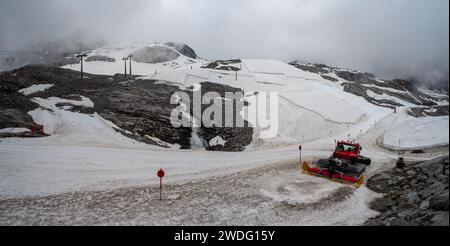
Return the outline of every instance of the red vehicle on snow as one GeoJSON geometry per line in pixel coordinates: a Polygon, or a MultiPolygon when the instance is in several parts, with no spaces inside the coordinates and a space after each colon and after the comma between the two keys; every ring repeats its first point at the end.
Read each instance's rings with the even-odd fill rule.
{"type": "Polygon", "coordinates": [[[371,159],[360,155],[362,148],[360,144],[347,141],[340,141],[336,143],[336,147],[331,156],[327,159],[321,159],[309,166],[305,161],[302,166],[302,172],[305,173],[317,176],[326,177],[332,180],[345,183],[351,183],[358,187],[360,187],[364,182],[364,174],[367,166],[371,164],[371,159]]]}
{"type": "Polygon", "coordinates": [[[360,163],[361,163],[365,165],[370,165],[371,163],[371,159],[360,155],[362,148],[359,143],[355,143],[347,141],[341,141],[337,142],[336,147],[332,155],[333,158],[337,158],[341,160],[347,160],[351,162],[351,164],[360,163]]]}

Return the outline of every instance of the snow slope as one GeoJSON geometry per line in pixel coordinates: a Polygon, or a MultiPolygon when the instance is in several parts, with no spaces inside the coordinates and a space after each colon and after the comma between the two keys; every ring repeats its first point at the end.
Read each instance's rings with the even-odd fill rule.
{"type": "MultiPolygon", "coordinates": [[[[378,121],[390,114],[393,110],[373,105],[362,98],[345,92],[339,84],[328,81],[313,73],[303,71],[281,61],[269,60],[242,59],[242,71],[233,72],[210,69],[198,68],[178,69],[174,71],[167,71],[146,76],[143,78],[165,81],[176,84],[184,88],[206,81],[242,88],[246,92],[278,92],[280,105],[278,118],[279,130],[277,137],[270,139],[263,139],[264,143],[273,146],[295,144],[301,141],[311,141],[321,139],[325,137],[340,136],[347,138],[348,134],[354,136],[368,129],[378,121]],[[351,131],[352,128],[357,130],[351,131]]],[[[260,141],[257,137],[260,129],[255,129],[255,135],[252,147],[259,145],[260,141]]]]}
{"type": "Polygon", "coordinates": [[[286,92],[282,94],[284,97],[297,105],[307,108],[313,111],[318,112],[327,119],[331,121],[342,123],[357,123],[364,114],[365,113],[354,106],[327,93],[323,91],[317,90],[313,90],[300,93],[295,92],[286,92]]]}
{"type": "Polygon", "coordinates": [[[444,146],[449,144],[449,119],[448,115],[443,117],[423,117],[417,118],[411,117],[407,117],[400,119],[386,131],[383,137],[382,142],[383,145],[391,149],[411,150],[435,147],[440,146],[444,146]]]}
{"type": "MultiPolygon", "coordinates": [[[[242,88],[246,92],[278,92],[282,108],[279,113],[278,125],[284,125],[280,128],[278,137],[265,141],[272,146],[276,146],[296,143],[300,140],[315,140],[336,135],[348,136],[348,131],[353,127],[357,127],[359,132],[367,129],[377,121],[388,115],[392,110],[375,106],[357,96],[344,92],[340,85],[323,79],[317,74],[304,71],[283,62],[275,60],[249,59],[242,59],[241,71],[235,72],[201,68],[204,61],[185,57],[181,55],[173,62],[156,64],[140,63],[133,63],[133,73],[146,75],[142,78],[159,80],[163,82],[177,85],[184,88],[206,81],[242,88]],[[314,126],[319,129],[323,124],[327,130],[315,130],[314,126]]],[[[86,63],[85,70],[88,72],[112,75],[123,70],[123,62],[121,58],[142,46],[134,46],[132,47],[107,47],[92,51],[89,55],[101,55],[115,58],[117,62],[94,62],[86,63]]],[[[254,145],[258,145],[260,140],[256,137],[260,130],[256,128],[255,132],[254,145]]],[[[69,64],[66,68],[79,69],[69,64]]]]}
{"type": "Polygon", "coordinates": [[[41,107],[29,112],[34,121],[44,126],[44,132],[51,135],[51,136],[42,141],[49,143],[55,142],[71,146],[77,145],[90,146],[114,146],[123,147],[135,145],[141,145],[117,132],[113,129],[116,128],[112,123],[105,120],[96,113],[92,115],[83,114],[69,111],[70,105],[90,107],[94,106],[92,101],[85,97],[81,96],[81,101],[64,99],[53,97],[45,99],[41,98],[33,98],[34,102],[38,103],[41,107]],[[58,107],[57,103],[65,103],[64,106],[58,107]]]}
{"type": "MultiPolygon", "coordinates": [[[[153,74],[164,71],[170,71],[182,68],[189,68],[193,66],[199,67],[203,65],[205,61],[200,59],[194,59],[183,55],[173,47],[168,46],[161,44],[143,44],[145,45],[123,46],[109,46],[97,49],[87,52],[88,56],[86,58],[98,56],[103,56],[114,59],[114,62],[100,61],[93,61],[85,62],[83,68],[85,72],[94,74],[113,75],[118,73],[123,74],[125,69],[124,61],[121,58],[127,57],[131,54],[138,52],[140,56],[150,59],[146,54],[142,54],[147,49],[151,50],[151,48],[163,48],[169,50],[179,55],[179,56],[172,60],[160,63],[150,63],[131,61],[133,75],[144,75],[153,74]]],[[[79,71],[80,69],[80,64],[69,64],[62,67],[79,71]]],[[[129,60],[126,61],[127,73],[129,73],[129,60]]],[[[150,55],[154,54],[152,51],[150,55]]],[[[154,58],[157,60],[158,57],[154,58]]]]}

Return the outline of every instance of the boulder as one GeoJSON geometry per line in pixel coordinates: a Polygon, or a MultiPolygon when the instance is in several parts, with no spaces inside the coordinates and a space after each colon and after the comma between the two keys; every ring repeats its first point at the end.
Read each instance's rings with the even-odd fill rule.
{"type": "Polygon", "coordinates": [[[414,169],[410,169],[406,171],[406,173],[411,179],[411,177],[415,177],[417,174],[417,173],[414,169]]]}
{"type": "Polygon", "coordinates": [[[441,211],[446,210],[448,210],[449,200],[449,196],[448,189],[446,192],[433,196],[430,200],[430,207],[435,210],[441,211]]]}
{"type": "Polygon", "coordinates": [[[436,214],[431,218],[432,226],[449,226],[449,213],[448,211],[446,212],[441,212],[436,214]]]}
{"type": "Polygon", "coordinates": [[[427,210],[430,206],[430,202],[427,200],[423,200],[425,201],[422,201],[419,208],[421,209],[419,210],[427,210]]]}
{"type": "Polygon", "coordinates": [[[382,197],[383,198],[378,198],[372,201],[370,205],[372,206],[370,207],[376,211],[382,212],[386,212],[390,210],[391,207],[395,204],[394,201],[388,198],[382,197]]]}
{"type": "Polygon", "coordinates": [[[368,181],[367,186],[378,193],[381,189],[385,193],[384,197],[376,199],[370,203],[370,207],[381,213],[376,217],[371,219],[364,224],[368,225],[381,223],[387,225],[444,225],[448,226],[449,193],[448,186],[448,174],[445,174],[446,167],[448,167],[448,156],[446,156],[411,165],[408,169],[396,171],[393,169],[376,174],[368,181]],[[383,186],[383,182],[392,184],[383,186]],[[402,188],[399,188],[399,183],[402,188]]]}
{"type": "Polygon", "coordinates": [[[18,110],[19,109],[3,109],[5,110],[0,110],[0,129],[5,128],[16,127],[31,128],[33,121],[32,117],[26,113],[18,110]]]}

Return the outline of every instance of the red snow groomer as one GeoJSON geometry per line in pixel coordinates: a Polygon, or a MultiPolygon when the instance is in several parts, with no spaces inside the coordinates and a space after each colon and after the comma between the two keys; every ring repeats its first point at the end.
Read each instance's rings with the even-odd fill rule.
{"type": "Polygon", "coordinates": [[[302,166],[302,173],[310,174],[316,176],[325,177],[337,182],[354,184],[358,189],[364,182],[364,174],[367,166],[371,164],[371,159],[360,155],[362,149],[359,144],[348,141],[338,141],[332,156],[327,159],[321,159],[309,166],[305,161],[302,166]]]}

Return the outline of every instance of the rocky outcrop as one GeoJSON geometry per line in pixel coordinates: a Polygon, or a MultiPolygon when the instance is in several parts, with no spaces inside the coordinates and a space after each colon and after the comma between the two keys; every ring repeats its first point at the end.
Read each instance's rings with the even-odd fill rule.
{"type": "Polygon", "coordinates": [[[322,78],[333,82],[338,82],[339,80],[333,77],[325,75],[321,75],[322,78]]]}
{"type": "MultiPolygon", "coordinates": [[[[410,106],[407,104],[430,107],[436,106],[438,101],[442,102],[442,98],[435,98],[417,89],[413,84],[408,81],[400,79],[386,80],[377,79],[375,75],[365,72],[345,70],[320,64],[305,64],[294,61],[289,64],[299,69],[313,73],[317,73],[323,78],[335,82],[340,82],[335,77],[336,76],[344,80],[341,84],[346,92],[365,98],[369,102],[376,105],[384,107],[393,108],[401,106],[410,106]],[[370,95],[370,92],[380,96],[379,97],[370,95]],[[334,76],[329,75],[334,73],[334,76]]],[[[444,110],[440,110],[434,115],[446,115],[444,110]]],[[[411,115],[415,115],[414,111],[411,115]]]]}
{"type": "Polygon", "coordinates": [[[198,57],[194,50],[189,46],[187,44],[172,42],[165,42],[164,45],[175,48],[176,50],[185,56],[195,59],[198,57]]]}
{"type": "Polygon", "coordinates": [[[11,109],[7,108],[8,109],[1,109],[0,112],[0,129],[5,128],[25,128],[30,129],[33,121],[31,116],[20,110],[12,108],[11,109]]]}
{"type": "Polygon", "coordinates": [[[17,127],[30,129],[33,123],[32,117],[26,113],[38,107],[39,106],[24,95],[17,91],[26,87],[31,86],[31,82],[23,78],[16,74],[10,74],[4,73],[0,75],[0,129],[5,128],[13,128],[17,127]]]}
{"type": "MultiPolygon", "coordinates": [[[[206,127],[202,126],[199,130],[199,136],[208,143],[214,138],[219,137],[225,141],[224,145],[216,144],[218,145],[211,145],[207,144],[206,148],[207,150],[226,151],[243,151],[247,145],[248,145],[252,142],[253,129],[248,122],[243,119],[240,113],[235,113],[241,111],[244,105],[240,103],[240,107],[236,108],[238,100],[227,101],[225,93],[227,92],[238,93],[244,93],[241,89],[219,84],[208,82],[202,82],[201,85],[202,98],[207,92],[216,92],[220,95],[222,104],[222,119],[225,119],[228,110],[230,110],[229,115],[233,115],[233,127],[206,127]],[[244,123],[244,127],[237,127],[236,122],[241,119],[244,123]],[[225,103],[230,103],[230,107],[226,107],[225,103]]],[[[212,105],[212,101],[208,102],[203,102],[202,107],[202,113],[212,105]]]]}
{"type": "Polygon", "coordinates": [[[369,102],[373,103],[373,104],[385,107],[392,108],[402,106],[401,104],[396,102],[392,100],[382,99],[376,99],[367,95],[367,91],[371,91],[379,95],[383,94],[381,90],[374,88],[368,88],[356,83],[350,83],[344,82],[342,84],[344,91],[364,98],[369,102]]]}
{"type": "MultiPolygon", "coordinates": [[[[192,96],[192,90],[182,90],[176,86],[153,80],[136,80],[122,75],[108,76],[87,74],[82,82],[79,72],[66,69],[38,65],[34,66],[28,66],[12,71],[0,74],[0,128],[17,127],[24,127],[30,129],[34,120],[26,113],[40,106],[30,100],[34,97],[46,98],[51,97],[58,97],[73,100],[79,100],[81,95],[91,99],[94,104],[94,108],[89,108],[59,103],[58,107],[71,106],[68,110],[86,114],[92,114],[96,112],[104,118],[112,122],[119,127],[118,131],[126,136],[145,143],[166,146],[155,141],[155,137],[169,144],[177,144],[184,148],[190,148],[191,127],[184,127],[176,128],[171,125],[170,114],[177,105],[170,104],[170,98],[176,92],[183,91],[192,96]],[[50,83],[54,85],[46,90],[26,96],[16,91],[37,84],[43,84],[50,83]]],[[[241,151],[251,142],[253,129],[249,127],[240,128],[234,127],[227,128],[223,127],[211,128],[201,127],[198,134],[207,142],[218,135],[227,141],[224,146],[206,146],[207,150],[241,151]]],[[[224,85],[206,82],[202,84],[202,94],[212,91],[224,96],[225,92],[234,92],[242,90],[224,85]]],[[[202,112],[210,105],[202,104],[202,112]]]]}
{"type": "Polygon", "coordinates": [[[433,116],[431,117],[442,116],[448,116],[449,114],[449,106],[447,105],[437,105],[439,106],[423,107],[414,107],[409,109],[407,113],[411,116],[416,117],[426,117],[433,116]]]}
{"type": "Polygon", "coordinates": [[[214,69],[218,70],[231,71],[240,71],[241,61],[240,59],[233,59],[231,60],[217,60],[210,63],[203,67],[204,68],[214,69]]]}
{"type": "Polygon", "coordinates": [[[367,221],[365,225],[432,225],[449,226],[449,157],[447,156],[408,166],[404,169],[392,169],[375,175],[368,180],[367,187],[373,191],[386,194],[381,198],[375,199],[371,204],[371,208],[380,212],[380,215],[367,221]]]}
{"type": "Polygon", "coordinates": [[[294,62],[290,62],[289,64],[298,68],[302,70],[307,71],[313,73],[322,74],[326,74],[330,72],[331,68],[323,64],[307,64],[299,63],[296,61],[292,61],[294,62]]]}
{"type": "Polygon", "coordinates": [[[180,90],[178,87],[164,84],[156,83],[158,81],[146,80],[140,80],[130,83],[106,88],[102,91],[92,92],[87,95],[94,103],[94,110],[107,120],[109,120],[122,129],[132,133],[124,135],[146,143],[152,144],[154,143],[149,137],[157,138],[165,142],[172,144],[178,144],[183,148],[190,148],[190,143],[189,141],[191,130],[190,128],[173,128],[170,122],[170,113],[177,105],[170,105],[170,98],[172,94],[180,90]]]}

